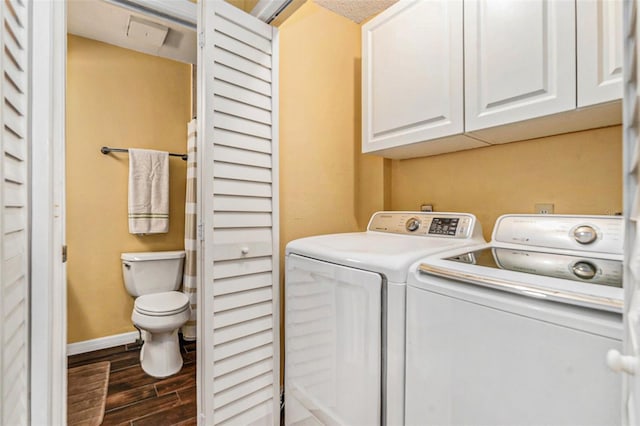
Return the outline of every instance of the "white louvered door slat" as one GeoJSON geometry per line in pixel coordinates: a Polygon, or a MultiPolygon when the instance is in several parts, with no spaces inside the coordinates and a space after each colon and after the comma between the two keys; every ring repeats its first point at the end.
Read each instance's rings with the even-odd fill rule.
{"type": "MultiPolygon", "coordinates": [[[[244,371],[246,367],[266,359],[271,359],[274,353],[272,344],[269,343],[248,351],[234,358],[233,362],[228,362],[224,360],[218,362],[214,377],[217,379],[220,377],[225,376],[230,377],[229,374],[235,371],[244,371]]],[[[215,380],[216,385],[223,387],[218,380],[215,380]]]]}
{"type": "MultiPolygon", "coordinates": [[[[232,309],[237,309],[243,307],[242,312],[238,312],[237,321],[243,318],[242,315],[247,313],[251,308],[252,310],[254,304],[271,300],[273,296],[270,286],[257,289],[217,297],[214,303],[214,311],[216,313],[232,309]]],[[[245,320],[249,319],[251,315],[246,315],[245,320]]],[[[221,325],[216,322],[215,326],[221,325]]]]}
{"type": "Polygon", "coordinates": [[[216,96],[214,101],[215,101],[217,110],[227,114],[270,125],[271,123],[271,116],[270,111],[258,108],[220,96],[216,96]]]}
{"type": "Polygon", "coordinates": [[[0,156],[0,176],[2,180],[0,187],[0,200],[2,207],[0,218],[0,230],[2,241],[0,248],[0,334],[0,425],[29,425],[29,258],[28,225],[29,199],[28,164],[29,144],[27,132],[29,109],[27,87],[29,65],[27,48],[29,44],[27,27],[30,1],[2,1],[0,5],[1,34],[0,39],[0,95],[2,99],[0,110],[0,156]]]}
{"type": "Polygon", "coordinates": [[[221,33],[216,33],[216,39],[215,41],[216,45],[228,51],[231,51],[244,58],[248,59],[265,67],[271,68],[271,60],[270,56],[249,45],[221,33]]]}
{"type": "Polygon", "coordinates": [[[272,203],[270,198],[248,197],[238,197],[219,195],[215,201],[214,209],[221,211],[255,211],[268,212],[272,211],[272,203]]]}
{"type": "Polygon", "coordinates": [[[251,152],[252,151],[270,154],[271,152],[271,140],[256,137],[249,135],[238,133],[236,133],[222,129],[213,129],[213,137],[217,142],[215,147],[233,147],[251,152]]]}
{"type": "Polygon", "coordinates": [[[252,319],[261,317],[270,314],[271,311],[270,302],[272,296],[270,293],[265,302],[255,304],[250,307],[241,309],[233,309],[217,313],[216,329],[239,323],[247,320],[247,318],[252,319]]]}
{"type": "Polygon", "coordinates": [[[253,363],[250,367],[239,369],[222,377],[217,378],[214,388],[216,393],[235,386],[248,380],[254,377],[257,377],[271,370],[271,366],[268,358],[261,361],[253,363]]]}
{"type": "Polygon", "coordinates": [[[279,425],[280,388],[279,357],[279,281],[277,132],[278,108],[277,98],[278,82],[277,67],[278,61],[277,30],[223,2],[201,2],[200,26],[204,40],[199,59],[199,86],[201,95],[198,113],[201,125],[202,217],[205,232],[201,257],[203,282],[202,301],[204,319],[200,329],[204,334],[200,340],[203,346],[201,415],[207,425],[230,424],[279,425]]]}
{"type": "Polygon", "coordinates": [[[272,384],[271,374],[268,371],[267,373],[242,383],[228,390],[222,391],[217,395],[216,402],[223,406],[233,401],[248,395],[272,384]]]}
{"type": "Polygon", "coordinates": [[[217,115],[216,126],[219,128],[238,133],[259,137],[265,139],[269,139],[271,136],[271,126],[225,113],[224,111],[216,110],[217,115]]]}
{"type": "Polygon", "coordinates": [[[220,296],[253,289],[258,288],[272,286],[272,281],[271,272],[267,273],[259,274],[248,277],[238,276],[218,281],[216,286],[213,290],[214,296],[220,296]]]}
{"type": "Polygon", "coordinates": [[[271,183],[272,177],[270,168],[262,168],[233,164],[222,162],[216,162],[216,167],[214,170],[214,176],[222,178],[246,181],[261,182],[266,182],[271,183]]]}
{"type": "Polygon", "coordinates": [[[271,81],[271,70],[267,67],[255,67],[256,63],[250,60],[246,59],[222,49],[216,47],[215,53],[218,62],[229,67],[270,83],[271,81]]]}
{"type": "Polygon", "coordinates": [[[247,22],[239,24],[216,15],[213,20],[213,24],[217,31],[226,35],[245,44],[253,47],[265,53],[270,54],[271,52],[271,34],[257,34],[251,29],[244,28],[243,25],[253,25],[247,22]]]}
{"type": "Polygon", "coordinates": [[[214,84],[213,90],[220,96],[222,96],[235,99],[246,104],[270,111],[271,109],[271,101],[270,97],[263,95],[257,93],[238,86],[236,86],[218,79],[214,84]]]}
{"type": "Polygon", "coordinates": [[[219,80],[233,84],[240,87],[243,87],[261,94],[267,96],[271,95],[271,87],[270,83],[229,67],[220,63],[213,64],[213,70],[219,80]]]}
{"type": "MultiPolygon", "coordinates": [[[[235,357],[240,358],[244,353],[273,342],[273,333],[266,331],[261,333],[255,334],[247,338],[234,341],[224,344],[217,345],[214,349],[213,353],[214,363],[224,361],[233,364],[236,362],[230,358],[235,357]]],[[[271,363],[272,359],[267,361],[271,363]]],[[[211,383],[215,386],[215,382],[211,383]]]]}
{"type": "Polygon", "coordinates": [[[214,334],[215,339],[213,344],[222,344],[244,337],[267,330],[273,329],[273,321],[270,315],[256,319],[242,322],[242,323],[217,329],[214,334]]]}
{"type": "Polygon", "coordinates": [[[216,196],[217,194],[224,195],[247,196],[271,198],[273,193],[271,183],[251,182],[227,179],[215,179],[213,191],[216,196]]]}
{"type": "Polygon", "coordinates": [[[251,166],[271,168],[271,155],[259,152],[254,152],[243,149],[225,146],[216,146],[214,149],[214,159],[218,161],[227,162],[236,164],[253,165],[251,166]]]}
{"type": "Polygon", "coordinates": [[[226,261],[214,261],[215,265],[213,275],[214,280],[240,276],[246,276],[266,272],[273,272],[273,266],[271,260],[271,256],[265,256],[267,257],[236,260],[226,261]]]}

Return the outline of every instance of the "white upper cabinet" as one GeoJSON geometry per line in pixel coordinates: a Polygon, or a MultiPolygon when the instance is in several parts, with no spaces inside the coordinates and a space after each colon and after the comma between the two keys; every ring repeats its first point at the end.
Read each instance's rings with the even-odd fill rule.
{"type": "Polygon", "coordinates": [[[362,151],[375,153],[390,158],[407,158],[430,155],[620,124],[621,120],[622,40],[622,0],[402,0],[364,25],[362,31],[363,53],[363,120],[362,151]]]}
{"type": "Polygon", "coordinates": [[[622,20],[622,14],[623,4],[622,0],[578,0],[576,4],[577,22],[577,55],[578,77],[577,83],[578,91],[577,104],[579,108],[622,98],[622,65],[623,61],[622,48],[623,41],[622,20]]]}
{"type": "MultiPolygon", "coordinates": [[[[462,1],[447,1],[435,0],[411,1],[401,0],[362,27],[363,59],[362,69],[363,87],[363,152],[377,151],[456,134],[464,132],[463,113],[463,70],[462,1]]],[[[450,150],[436,144],[430,148],[444,152],[450,150]]],[[[423,147],[422,153],[428,153],[429,147],[423,147]]],[[[472,140],[473,145],[485,145],[472,140]]]]}
{"type": "Polygon", "coordinates": [[[466,0],[464,5],[465,75],[465,131],[471,131],[521,121],[574,109],[576,105],[575,18],[575,3],[571,1],[545,0],[516,1],[512,0],[466,0]]]}

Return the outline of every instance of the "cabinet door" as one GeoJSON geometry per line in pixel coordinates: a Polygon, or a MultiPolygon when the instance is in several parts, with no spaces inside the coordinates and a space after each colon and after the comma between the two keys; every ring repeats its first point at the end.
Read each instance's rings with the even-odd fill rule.
{"type": "Polygon", "coordinates": [[[529,119],[574,109],[576,105],[575,48],[575,5],[573,1],[553,0],[532,0],[524,1],[502,0],[470,0],[464,2],[465,82],[465,130],[471,131],[529,119]]]}
{"type": "Polygon", "coordinates": [[[622,97],[622,44],[623,40],[622,23],[622,0],[578,0],[576,4],[577,24],[577,49],[578,107],[582,107],[623,98],[622,97]]]}
{"type": "Polygon", "coordinates": [[[369,152],[446,136],[463,133],[462,1],[405,1],[401,0],[368,23],[362,28],[363,52],[363,152],[369,152]]]}

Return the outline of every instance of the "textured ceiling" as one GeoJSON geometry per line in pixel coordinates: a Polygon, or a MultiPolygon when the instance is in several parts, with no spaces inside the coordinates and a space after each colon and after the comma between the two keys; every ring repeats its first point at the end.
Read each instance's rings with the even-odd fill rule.
{"type": "Polygon", "coordinates": [[[379,13],[398,1],[399,0],[313,0],[319,5],[347,18],[357,23],[361,23],[371,17],[379,13]]]}

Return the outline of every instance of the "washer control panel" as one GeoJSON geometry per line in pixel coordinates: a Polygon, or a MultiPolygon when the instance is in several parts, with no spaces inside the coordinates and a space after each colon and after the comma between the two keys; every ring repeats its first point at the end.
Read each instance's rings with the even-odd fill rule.
{"type": "Polygon", "coordinates": [[[453,238],[469,238],[476,233],[481,232],[474,216],[470,214],[452,213],[414,212],[378,212],[373,215],[368,226],[368,231],[392,233],[405,235],[428,236],[433,236],[453,238]]]}
{"type": "MultiPolygon", "coordinates": [[[[616,254],[622,254],[624,237],[623,226],[624,222],[622,216],[542,215],[506,215],[499,218],[494,229],[493,240],[500,242],[558,249],[565,249],[616,254]]],[[[579,265],[577,274],[588,274],[588,266],[579,265]]]]}

